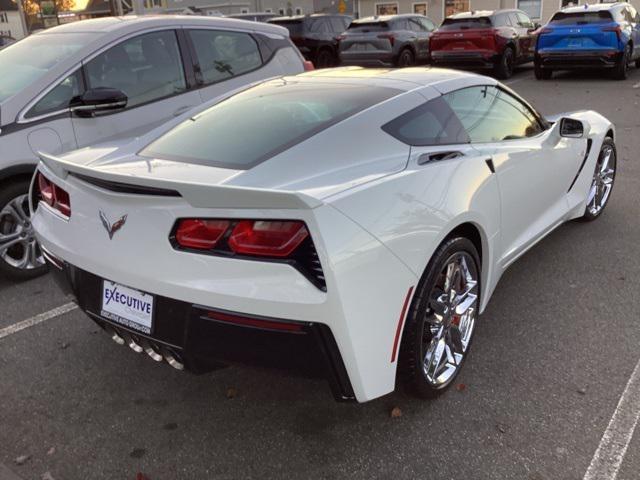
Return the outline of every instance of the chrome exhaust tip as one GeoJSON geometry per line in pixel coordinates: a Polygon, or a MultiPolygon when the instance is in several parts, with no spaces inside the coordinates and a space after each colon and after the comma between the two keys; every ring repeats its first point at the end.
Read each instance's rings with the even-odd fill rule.
{"type": "Polygon", "coordinates": [[[123,333],[123,335],[124,339],[127,344],[134,352],[139,353],[143,352],[144,351],[142,346],[138,343],[138,339],[127,333],[123,333]]]}
{"type": "Polygon", "coordinates": [[[106,326],[104,328],[105,330],[110,336],[113,341],[119,345],[124,345],[125,343],[125,339],[116,332],[112,327],[106,326]]]}
{"type": "Polygon", "coordinates": [[[184,370],[184,364],[180,360],[179,355],[172,351],[165,349],[163,349],[164,360],[165,359],[169,365],[176,369],[181,371],[184,370]]]}
{"type": "Polygon", "coordinates": [[[163,360],[163,356],[159,353],[158,354],[157,348],[153,346],[153,345],[146,341],[143,341],[142,344],[144,350],[148,355],[151,359],[157,362],[161,362],[163,360]]]}

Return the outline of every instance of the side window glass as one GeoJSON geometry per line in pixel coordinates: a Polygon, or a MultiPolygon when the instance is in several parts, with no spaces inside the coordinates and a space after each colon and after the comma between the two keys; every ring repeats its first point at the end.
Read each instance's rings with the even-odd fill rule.
{"type": "Polygon", "coordinates": [[[81,71],[78,70],[63,80],[33,106],[25,116],[25,118],[32,118],[66,109],[69,105],[71,100],[75,97],[81,95],[84,91],[81,71]]]}
{"type": "Polygon", "coordinates": [[[534,136],[541,132],[542,128],[535,116],[528,107],[511,95],[504,91],[492,86],[481,86],[462,89],[448,94],[443,97],[460,120],[470,138],[472,143],[480,143],[493,142],[534,136]]]}
{"type": "Polygon", "coordinates": [[[524,28],[533,28],[533,24],[530,18],[525,15],[525,14],[518,12],[517,11],[517,16],[519,21],[519,25],[524,28]]]}
{"type": "Polygon", "coordinates": [[[408,21],[410,30],[417,32],[419,32],[423,31],[423,27],[419,24],[417,20],[413,18],[410,18],[408,21]]]}
{"type": "Polygon", "coordinates": [[[343,23],[341,19],[336,17],[332,17],[330,23],[332,28],[332,32],[335,33],[339,34],[344,32],[345,28],[343,23]]]}
{"type": "Polygon", "coordinates": [[[424,146],[469,143],[469,138],[462,124],[442,97],[438,97],[406,113],[386,124],[381,128],[386,132],[404,143],[414,146],[424,146]]]}
{"type": "Polygon", "coordinates": [[[323,20],[325,19],[318,19],[314,20],[309,28],[309,31],[313,33],[329,33],[329,28],[327,24],[328,23],[323,20]]]}
{"type": "Polygon", "coordinates": [[[515,27],[519,27],[519,20],[515,12],[513,12],[508,14],[511,25],[515,27]]]}
{"type": "Polygon", "coordinates": [[[429,20],[425,18],[419,18],[419,20],[418,20],[427,31],[432,31],[435,29],[435,25],[429,20]]]}
{"type": "Polygon", "coordinates": [[[243,74],[258,68],[262,65],[262,61],[257,44],[249,34],[237,32],[206,30],[190,30],[189,34],[192,40],[202,75],[203,82],[208,85],[225,80],[229,78],[243,74]]]}
{"type": "Polygon", "coordinates": [[[142,35],[125,41],[115,46],[91,60],[85,66],[89,88],[107,87],[119,89],[128,96],[128,107],[132,107],[169,96],[181,93],[186,90],[186,83],[175,31],[161,31],[142,35]]]}

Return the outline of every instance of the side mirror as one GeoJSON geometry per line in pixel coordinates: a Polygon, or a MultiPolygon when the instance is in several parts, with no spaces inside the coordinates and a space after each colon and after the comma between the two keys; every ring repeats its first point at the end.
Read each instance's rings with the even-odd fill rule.
{"type": "Polygon", "coordinates": [[[565,117],[560,120],[560,128],[559,133],[561,137],[572,138],[582,138],[587,135],[589,130],[588,125],[579,120],[574,119],[565,117]]]}
{"type": "Polygon", "coordinates": [[[127,106],[128,99],[125,93],[118,89],[103,87],[99,87],[88,90],[82,95],[75,98],[71,101],[70,108],[71,112],[81,117],[92,117],[104,113],[123,109],[127,106]]]}

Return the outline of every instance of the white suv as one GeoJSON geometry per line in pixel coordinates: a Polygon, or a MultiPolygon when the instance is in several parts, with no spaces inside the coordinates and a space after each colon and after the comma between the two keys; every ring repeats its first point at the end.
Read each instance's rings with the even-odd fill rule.
{"type": "Polygon", "coordinates": [[[134,138],[214,97],[266,78],[303,72],[308,65],[291,42],[287,29],[273,25],[221,18],[164,16],[103,18],[64,25],[33,35],[0,51],[0,203],[0,272],[14,279],[32,278],[45,271],[44,262],[30,225],[27,191],[40,152],[55,154],[117,139],[134,138]]]}

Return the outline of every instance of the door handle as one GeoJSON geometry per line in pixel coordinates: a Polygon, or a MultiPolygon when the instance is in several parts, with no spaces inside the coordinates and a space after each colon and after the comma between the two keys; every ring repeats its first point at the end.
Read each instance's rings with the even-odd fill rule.
{"type": "Polygon", "coordinates": [[[177,109],[173,114],[174,118],[175,117],[179,116],[191,109],[194,106],[186,105],[188,106],[183,106],[177,109]]]}
{"type": "Polygon", "coordinates": [[[463,156],[465,155],[459,151],[440,151],[442,152],[428,153],[420,155],[417,161],[418,165],[422,165],[426,164],[430,162],[437,161],[447,160],[463,156]]]}

